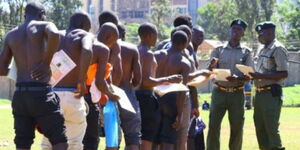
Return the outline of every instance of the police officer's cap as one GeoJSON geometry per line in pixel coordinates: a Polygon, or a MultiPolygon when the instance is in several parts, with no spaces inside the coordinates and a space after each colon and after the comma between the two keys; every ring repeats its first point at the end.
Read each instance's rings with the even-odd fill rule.
{"type": "Polygon", "coordinates": [[[233,20],[230,26],[231,27],[234,25],[239,25],[245,29],[246,29],[248,25],[244,20],[240,19],[236,19],[234,20],[233,20]]]}
{"type": "Polygon", "coordinates": [[[276,28],[276,26],[273,22],[269,21],[267,21],[265,22],[260,23],[256,26],[255,30],[258,32],[259,32],[265,29],[276,28]]]}

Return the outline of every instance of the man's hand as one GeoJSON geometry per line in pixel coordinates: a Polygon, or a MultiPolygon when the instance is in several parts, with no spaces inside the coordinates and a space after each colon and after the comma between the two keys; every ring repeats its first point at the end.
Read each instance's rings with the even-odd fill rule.
{"type": "Polygon", "coordinates": [[[229,76],[225,78],[230,82],[234,82],[237,81],[237,76],[229,76]]]}
{"type": "Polygon", "coordinates": [[[108,96],[110,100],[111,100],[115,102],[119,101],[120,99],[120,97],[119,96],[115,94],[112,94],[108,96]]]}
{"type": "Polygon", "coordinates": [[[207,78],[211,75],[211,71],[206,69],[202,70],[200,70],[200,75],[205,76],[207,78]]]}
{"type": "Polygon", "coordinates": [[[39,63],[31,72],[31,78],[37,80],[42,80],[47,77],[50,76],[51,76],[51,74],[50,65],[48,65],[43,62],[39,63]]]}
{"type": "Polygon", "coordinates": [[[77,88],[74,92],[74,93],[75,98],[79,98],[78,99],[82,97],[84,94],[86,87],[85,83],[83,82],[81,82],[77,84],[77,88]]]}
{"type": "Polygon", "coordinates": [[[263,79],[263,74],[256,72],[254,73],[249,73],[249,74],[252,78],[253,79],[263,79]]]}
{"type": "Polygon", "coordinates": [[[172,128],[175,128],[173,129],[178,130],[181,124],[181,121],[182,115],[177,115],[175,122],[172,124],[172,128]]]}
{"type": "Polygon", "coordinates": [[[210,62],[208,66],[208,70],[210,70],[211,72],[212,69],[217,67],[219,60],[218,58],[213,57],[210,62]]]}
{"type": "Polygon", "coordinates": [[[173,75],[168,77],[168,82],[171,83],[180,83],[183,79],[182,75],[173,75]]]}
{"type": "Polygon", "coordinates": [[[200,115],[200,113],[198,108],[194,108],[192,109],[192,113],[197,119],[200,115]]]}

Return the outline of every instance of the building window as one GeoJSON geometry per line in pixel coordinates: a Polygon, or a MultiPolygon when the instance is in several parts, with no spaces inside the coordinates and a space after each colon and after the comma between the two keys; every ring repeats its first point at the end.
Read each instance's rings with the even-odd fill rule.
{"type": "Polygon", "coordinates": [[[134,14],[134,18],[144,18],[144,12],[142,11],[135,11],[134,14]]]}
{"type": "Polygon", "coordinates": [[[127,18],[128,16],[128,12],[126,11],[122,11],[121,14],[121,18],[127,18]]]}

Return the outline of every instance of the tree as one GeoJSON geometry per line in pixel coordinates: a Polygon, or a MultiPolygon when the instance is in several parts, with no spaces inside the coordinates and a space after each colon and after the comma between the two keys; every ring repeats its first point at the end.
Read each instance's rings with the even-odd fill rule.
{"type": "Polygon", "coordinates": [[[276,0],[260,0],[260,4],[262,9],[264,13],[265,19],[267,21],[271,21],[271,18],[274,12],[275,4],[276,4],[276,0]]]}
{"type": "MultiPolygon", "coordinates": [[[[278,6],[278,12],[280,16],[280,18],[279,20],[283,26],[286,25],[287,32],[286,37],[289,40],[299,40],[300,38],[300,19],[299,21],[300,15],[300,0],[298,0],[295,4],[289,1],[285,0],[282,4],[278,6]]],[[[285,28],[284,26],[283,28],[285,28]]]]}
{"type": "Polygon", "coordinates": [[[126,30],[126,40],[127,40],[132,43],[136,44],[140,43],[139,42],[138,27],[139,29],[140,24],[136,23],[131,23],[129,24],[128,24],[125,26],[126,30]]]}
{"type": "Polygon", "coordinates": [[[48,12],[49,12],[47,16],[53,23],[55,23],[58,29],[65,29],[68,25],[69,18],[70,18],[72,14],[82,6],[81,0],[43,0],[43,4],[47,7],[48,12]]]}
{"type": "Polygon", "coordinates": [[[156,26],[158,30],[158,36],[159,40],[160,40],[164,39],[168,37],[167,33],[165,31],[166,25],[168,21],[170,18],[170,14],[172,14],[172,10],[170,6],[170,0],[155,0],[151,2],[151,6],[152,5],[150,14],[149,19],[155,26],[156,24],[156,26]]]}
{"type": "Polygon", "coordinates": [[[198,22],[206,31],[206,37],[210,39],[218,39],[223,41],[228,40],[229,34],[229,29],[231,21],[237,16],[237,10],[235,4],[233,0],[222,0],[217,3],[213,2],[211,2],[207,3],[204,7],[200,8],[198,12],[200,17],[199,18],[198,22]]]}
{"type": "Polygon", "coordinates": [[[260,9],[259,4],[259,0],[235,0],[236,5],[239,13],[236,16],[244,20],[248,23],[247,31],[245,35],[248,40],[251,44],[252,45],[256,38],[255,30],[256,24],[258,24],[261,20],[260,9]]]}
{"type": "Polygon", "coordinates": [[[0,0],[0,45],[1,49],[0,50],[2,50],[2,46],[4,41],[5,35],[8,31],[15,27],[22,22],[23,22],[24,18],[24,7],[27,1],[28,0],[13,0],[15,1],[7,0],[0,0]]]}

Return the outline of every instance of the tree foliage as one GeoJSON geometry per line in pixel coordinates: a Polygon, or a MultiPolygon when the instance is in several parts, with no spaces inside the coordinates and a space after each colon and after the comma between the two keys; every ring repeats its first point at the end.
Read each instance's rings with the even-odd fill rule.
{"type": "Polygon", "coordinates": [[[74,12],[74,11],[79,10],[79,9],[82,5],[81,0],[43,0],[43,2],[48,9],[48,18],[55,23],[58,28],[61,29],[65,29],[68,25],[69,19],[74,12]]]}
{"type": "Polygon", "coordinates": [[[167,27],[168,22],[170,22],[170,14],[172,14],[172,9],[170,4],[170,0],[156,0],[151,3],[152,4],[151,11],[149,17],[150,22],[152,22],[157,27],[158,31],[158,38],[161,40],[166,38],[169,36],[165,31],[166,25],[167,27]]]}

